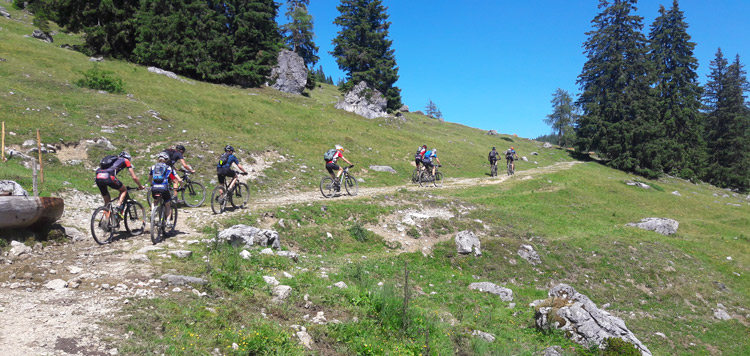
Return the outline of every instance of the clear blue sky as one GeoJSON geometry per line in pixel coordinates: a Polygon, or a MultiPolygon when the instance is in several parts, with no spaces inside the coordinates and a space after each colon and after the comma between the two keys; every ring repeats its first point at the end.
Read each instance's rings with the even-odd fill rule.
{"type": "MultiPolygon", "coordinates": [[[[552,93],[559,87],[576,97],[580,90],[575,83],[585,61],[582,45],[586,38],[585,32],[591,30],[591,20],[599,13],[598,0],[574,1],[549,0],[527,1],[486,0],[469,2],[450,0],[383,0],[392,23],[389,37],[393,42],[400,78],[396,85],[401,88],[402,100],[412,111],[423,110],[429,99],[436,103],[446,120],[474,127],[532,138],[549,133],[551,129],[542,121],[551,110],[552,93]]],[[[737,53],[746,67],[750,61],[750,0],[682,0],[680,6],[689,25],[688,32],[696,44],[695,54],[700,66],[698,70],[701,83],[705,83],[710,63],[719,47],[731,61],[737,53]]],[[[331,42],[339,29],[332,21],[340,14],[336,9],[339,0],[311,0],[309,10],[315,21],[316,44],[320,47],[318,65],[322,65],[325,72],[336,80],[345,76],[329,53],[333,48],[331,42]]],[[[640,0],[637,15],[644,17],[644,33],[647,34],[661,4],[670,9],[673,0],[640,0]]],[[[287,23],[282,5],[278,23],[287,23]]]]}

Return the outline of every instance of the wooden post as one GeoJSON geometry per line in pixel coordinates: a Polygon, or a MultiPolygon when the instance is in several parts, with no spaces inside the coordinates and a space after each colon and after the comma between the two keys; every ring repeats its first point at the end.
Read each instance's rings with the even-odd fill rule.
{"type": "Polygon", "coordinates": [[[34,197],[38,196],[37,172],[37,168],[36,160],[32,158],[31,160],[32,168],[33,191],[34,197]]]}
{"type": "Polygon", "coordinates": [[[1,143],[2,149],[2,162],[4,162],[7,160],[5,156],[5,123],[3,120],[2,125],[2,139],[1,143]]]}
{"type": "Polygon", "coordinates": [[[37,128],[37,133],[38,151],[39,163],[39,167],[40,183],[44,183],[43,165],[42,160],[42,151],[41,146],[40,133],[38,129],[37,128]]]}

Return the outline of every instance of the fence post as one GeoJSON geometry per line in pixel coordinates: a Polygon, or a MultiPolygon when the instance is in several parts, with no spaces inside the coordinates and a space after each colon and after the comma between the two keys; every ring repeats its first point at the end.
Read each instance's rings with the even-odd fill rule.
{"type": "Polygon", "coordinates": [[[35,197],[38,196],[37,172],[37,165],[36,160],[32,158],[31,160],[32,170],[33,189],[33,193],[35,197]]]}
{"type": "Polygon", "coordinates": [[[42,158],[42,153],[41,146],[40,133],[38,128],[37,130],[37,137],[38,149],[39,165],[39,169],[40,181],[43,185],[44,181],[43,167],[42,158]]]}
{"type": "Polygon", "coordinates": [[[3,120],[2,125],[2,141],[0,145],[2,146],[2,162],[4,162],[7,160],[5,156],[5,123],[3,120]]]}

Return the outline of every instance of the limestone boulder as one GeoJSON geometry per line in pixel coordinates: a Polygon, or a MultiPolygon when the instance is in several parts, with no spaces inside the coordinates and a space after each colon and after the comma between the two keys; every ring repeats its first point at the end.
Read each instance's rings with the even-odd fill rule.
{"type": "Polygon", "coordinates": [[[386,108],[387,106],[387,101],[381,93],[370,86],[362,80],[349,91],[335,104],[335,108],[347,111],[371,119],[387,116],[386,108]]]}
{"type": "Polygon", "coordinates": [[[473,232],[469,231],[461,231],[456,234],[455,240],[458,253],[463,254],[469,254],[473,252],[475,256],[481,256],[481,244],[479,239],[473,232]]]}
{"type": "Polygon", "coordinates": [[[625,225],[635,227],[646,230],[653,231],[666,236],[675,234],[679,226],[679,222],[675,220],[666,218],[652,218],[654,217],[642,219],[640,222],[634,223],[629,223],[625,225]]]}
{"type": "Polygon", "coordinates": [[[281,50],[278,55],[278,64],[273,68],[267,84],[273,88],[286,93],[296,94],[301,95],[307,83],[307,69],[303,59],[296,53],[289,50],[281,50]]]}

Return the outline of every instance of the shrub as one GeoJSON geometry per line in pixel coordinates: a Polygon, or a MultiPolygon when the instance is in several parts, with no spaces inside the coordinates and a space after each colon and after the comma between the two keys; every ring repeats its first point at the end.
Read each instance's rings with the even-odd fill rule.
{"type": "Polygon", "coordinates": [[[605,340],[605,347],[603,351],[602,356],[641,356],[641,352],[632,344],[619,338],[609,338],[605,340]]]}
{"type": "Polygon", "coordinates": [[[416,227],[412,226],[407,230],[406,234],[411,237],[415,239],[419,239],[421,235],[419,231],[416,227]]]}
{"type": "Polygon", "coordinates": [[[368,231],[363,227],[359,224],[355,224],[349,228],[349,232],[351,237],[360,242],[366,242],[368,239],[368,231]]]}
{"type": "Polygon", "coordinates": [[[96,63],[93,67],[84,73],[83,71],[84,78],[75,82],[76,85],[80,87],[84,87],[96,90],[103,90],[112,93],[117,93],[121,94],[125,92],[123,82],[121,78],[115,76],[113,72],[100,69],[96,63]]]}

